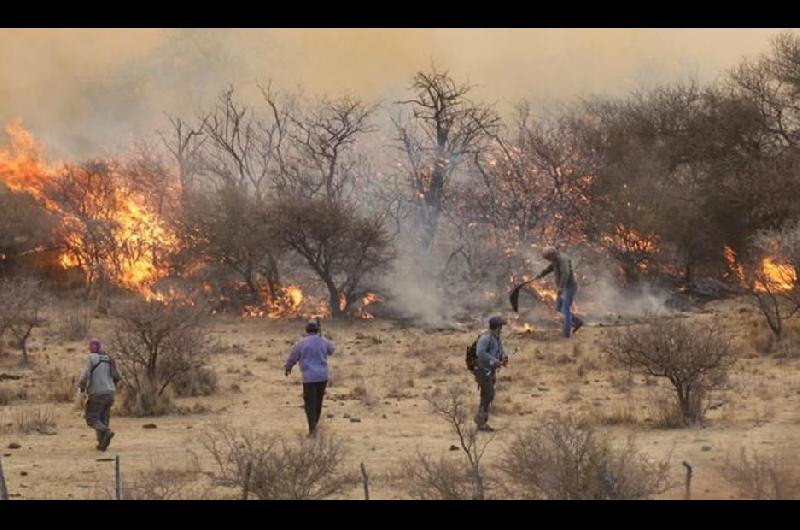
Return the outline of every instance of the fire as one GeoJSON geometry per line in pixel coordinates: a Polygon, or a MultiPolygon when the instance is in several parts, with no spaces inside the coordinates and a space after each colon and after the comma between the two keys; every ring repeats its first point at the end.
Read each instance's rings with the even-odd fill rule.
{"type": "Polygon", "coordinates": [[[780,264],[775,262],[772,258],[766,257],[761,261],[761,267],[754,285],[757,292],[762,292],[787,291],[793,289],[797,280],[797,275],[795,270],[790,264],[780,264]]]}
{"type": "Polygon", "coordinates": [[[383,301],[377,294],[373,293],[367,293],[361,300],[362,307],[356,310],[356,315],[363,319],[374,319],[373,315],[364,310],[364,308],[373,303],[383,301]]]}
{"type": "Polygon", "coordinates": [[[738,263],[737,263],[735,251],[729,246],[725,244],[723,251],[728,267],[728,275],[731,275],[738,280],[741,285],[745,285],[745,279],[743,267],[738,263]]]}
{"type": "Polygon", "coordinates": [[[62,221],[60,228],[65,245],[59,261],[64,268],[80,267],[88,279],[96,278],[100,271],[113,283],[136,291],[147,296],[153,296],[149,286],[168,272],[156,257],[159,251],[177,247],[177,239],[168,229],[165,222],[147,205],[144,197],[121,184],[108,182],[118,176],[113,165],[109,164],[112,174],[94,175],[83,169],[72,169],[72,176],[83,195],[74,199],[81,202],[69,210],[52,197],[52,186],[65,183],[70,170],[65,164],[47,165],[44,161],[40,147],[31,133],[16,120],[6,127],[10,150],[0,150],[0,180],[13,191],[28,193],[40,200],[49,211],[57,214],[62,221]],[[103,241],[105,251],[101,254],[92,249],[84,237],[90,224],[108,226],[111,241],[103,241]]]}

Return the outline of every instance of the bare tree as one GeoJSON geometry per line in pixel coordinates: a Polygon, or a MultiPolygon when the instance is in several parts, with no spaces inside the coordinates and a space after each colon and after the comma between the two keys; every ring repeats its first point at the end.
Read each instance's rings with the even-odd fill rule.
{"type": "MultiPolygon", "coordinates": [[[[355,188],[355,171],[362,162],[362,154],[353,151],[360,137],[376,130],[368,123],[377,106],[370,106],[358,99],[346,96],[335,100],[323,99],[306,109],[297,106],[286,113],[284,125],[288,141],[281,151],[282,161],[278,190],[282,193],[296,194],[309,198],[322,196],[330,200],[347,199],[355,188]]],[[[276,121],[279,116],[275,99],[267,92],[265,96],[271,108],[275,110],[276,121]]]]}
{"type": "Polygon", "coordinates": [[[381,218],[361,216],[354,207],[341,202],[324,199],[306,199],[294,197],[283,197],[280,202],[273,205],[272,210],[277,212],[276,231],[285,244],[304,259],[328,290],[331,315],[338,317],[343,316],[354,301],[365,293],[361,291],[363,281],[371,274],[377,273],[389,264],[394,256],[381,218]]]}
{"type": "Polygon", "coordinates": [[[458,167],[470,162],[475,153],[481,151],[490,137],[500,127],[500,120],[492,106],[474,103],[466,97],[473,88],[470,84],[458,84],[445,72],[439,72],[433,67],[429,73],[421,71],[416,74],[410,87],[415,93],[415,97],[396,103],[410,109],[410,117],[406,118],[402,114],[393,120],[398,134],[397,141],[398,147],[403,154],[405,172],[410,186],[418,220],[421,226],[420,243],[423,249],[431,250],[440,216],[446,204],[449,182],[458,167]]]}
{"type": "Polygon", "coordinates": [[[612,360],[630,369],[639,368],[650,376],[666,378],[674,388],[678,406],[684,423],[700,423],[705,413],[704,401],[710,391],[721,386],[727,380],[727,372],[735,361],[728,339],[715,327],[690,325],[678,319],[669,319],[662,316],[650,316],[648,324],[640,328],[629,326],[615,334],[606,345],[612,360]]]}

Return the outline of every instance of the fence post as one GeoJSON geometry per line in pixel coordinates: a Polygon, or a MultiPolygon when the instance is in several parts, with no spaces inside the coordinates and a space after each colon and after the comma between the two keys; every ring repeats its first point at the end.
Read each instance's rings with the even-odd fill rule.
{"type": "Polygon", "coordinates": [[[682,464],[686,468],[685,491],[685,500],[690,500],[691,496],[691,482],[693,471],[692,467],[687,461],[683,461],[682,464]]]}
{"type": "Polygon", "coordinates": [[[119,455],[115,455],[115,482],[116,500],[121,500],[121,488],[120,465],[120,459],[119,455]]]}
{"type": "Polygon", "coordinates": [[[242,495],[242,500],[247,500],[248,496],[249,485],[251,476],[252,468],[252,463],[248,462],[245,470],[245,474],[242,495]]]}
{"type": "Polygon", "coordinates": [[[367,472],[364,464],[363,461],[360,465],[361,472],[363,480],[364,492],[365,500],[370,500],[369,496],[368,477],[367,472]]]}
{"type": "Polygon", "coordinates": [[[0,456],[0,500],[9,500],[9,496],[5,480],[2,464],[2,456],[0,456]]]}

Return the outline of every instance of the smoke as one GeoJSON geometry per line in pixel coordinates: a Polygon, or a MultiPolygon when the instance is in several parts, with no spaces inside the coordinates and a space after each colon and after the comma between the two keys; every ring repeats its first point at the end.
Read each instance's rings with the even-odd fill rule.
{"type": "Polygon", "coordinates": [[[106,154],[135,137],[150,135],[164,124],[164,113],[189,116],[212,103],[218,91],[231,84],[246,93],[252,105],[260,98],[254,83],[271,79],[286,90],[302,84],[312,94],[353,94],[369,100],[390,102],[404,96],[411,76],[432,63],[476,85],[475,98],[499,102],[502,112],[524,97],[538,102],[596,94],[618,95],[658,82],[696,77],[703,83],[746,56],[766,50],[768,38],[780,31],[773,29],[305,29],[0,29],[0,123],[18,118],[43,141],[46,151],[60,157],[82,157],[106,154]]]}
{"type": "Polygon", "coordinates": [[[619,318],[637,318],[649,313],[662,313],[667,311],[666,302],[670,294],[663,290],[646,283],[626,288],[620,285],[616,279],[604,274],[583,289],[585,301],[580,299],[580,307],[586,307],[585,311],[588,316],[603,320],[619,318]]]}

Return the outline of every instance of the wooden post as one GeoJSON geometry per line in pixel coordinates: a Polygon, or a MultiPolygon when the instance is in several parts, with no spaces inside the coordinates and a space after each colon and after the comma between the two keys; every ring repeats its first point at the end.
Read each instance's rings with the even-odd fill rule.
{"type": "Polygon", "coordinates": [[[2,456],[0,456],[0,500],[9,500],[8,490],[7,490],[2,464],[2,456]]]}
{"type": "Polygon", "coordinates": [[[370,500],[369,496],[368,477],[367,472],[364,464],[363,461],[360,465],[361,472],[363,480],[364,492],[365,500],[370,500]]]}
{"type": "Polygon", "coordinates": [[[115,484],[116,500],[121,500],[121,485],[120,468],[120,464],[119,455],[115,455],[115,484]]]}
{"type": "Polygon", "coordinates": [[[252,469],[252,463],[248,462],[246,467],[243,487],[242,496],[242,500],[248,500],[248,492],[252,469]]]}
{"type": "Polygon", "coordinates": [[[691,496],[691,482],[693,471],[692,467],[687,461],[683,461],[682,464],[686,468],[685,491],[685,500],[690,500],[691,496]]]}

